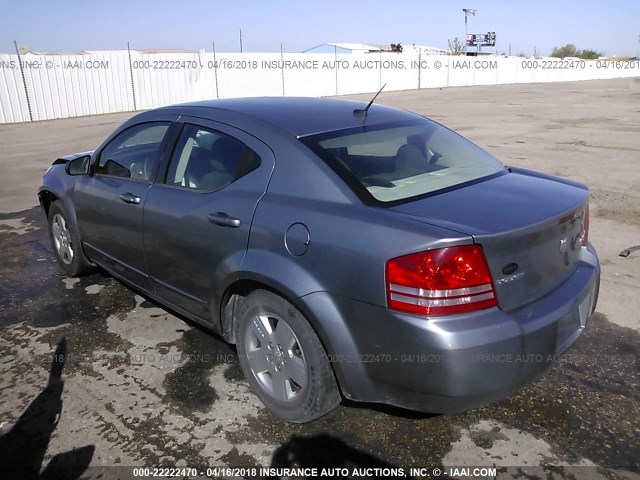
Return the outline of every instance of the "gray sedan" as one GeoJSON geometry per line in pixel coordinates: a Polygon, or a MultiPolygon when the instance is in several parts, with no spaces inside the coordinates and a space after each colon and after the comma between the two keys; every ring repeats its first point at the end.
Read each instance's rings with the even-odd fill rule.
{"type": "Polygon", "coordinates": [[[504,165],[464,138],[431,120],[406,111],[345,100],[289,98],[260,98],[207,101],[161,108],[136,115],[121,126],[94,151],[58,158],[45,174],[38,195],[48,219],[54,251],[62,269],[73,277],[100,267],[142,293],[236,345],[243,372],[258,397],[274,414],[293,422],[308,422],[326,413],[344,398],[364,402],[378,402],[426,412],[456,412],[501,399],[533,380],[574,343],[584,329],[597,301],[600,273],[598,257],[588,241],[589,193],[584,184],[504,165]]]}

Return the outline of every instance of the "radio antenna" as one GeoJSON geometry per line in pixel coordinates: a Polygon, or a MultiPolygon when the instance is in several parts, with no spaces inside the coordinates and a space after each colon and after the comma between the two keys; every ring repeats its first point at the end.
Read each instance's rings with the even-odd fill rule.
{"type": "Polygon", "coordinates": [[[360,118],[364,121],[366,121],[366,116],[367,118],[368,111],[378,96],[386,86],[386,82],[376,94],[369,103],[364,109],[355,109],[353,112],[354,115],[360,118]]]}

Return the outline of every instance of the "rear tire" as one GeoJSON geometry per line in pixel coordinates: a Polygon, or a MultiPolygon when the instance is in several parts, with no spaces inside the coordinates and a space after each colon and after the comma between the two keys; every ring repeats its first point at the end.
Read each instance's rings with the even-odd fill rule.
{"type": "Polygon", "coordinates": [[[60,266],[68,276],[74,277],[84,275],[89,273],[94,269],[83,253],[79,236],[74,226],[70,223],[69,218],[60,200],[53,202],[49,208],[48,219],[50,237],[54,254],[60,266]]]}
{"type": "Polygon", "coordinates": [[[247,296],[240,307],[236,323],[236,345],[242,369],[253,390],[263,403],[277,416],[294,423],[305,423],[321,417],[340,403],[341,399],[334,375],[321,342],[303,315],[288,301],[266,290],[256,290],[247,296]]]}

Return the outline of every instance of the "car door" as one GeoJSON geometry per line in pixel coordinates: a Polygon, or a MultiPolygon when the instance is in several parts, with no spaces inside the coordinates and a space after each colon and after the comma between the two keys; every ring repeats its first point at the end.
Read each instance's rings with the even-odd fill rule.
{"type": "Polygon", "coordinates": [[[212,298],[223,293],[218,291],[223,279],[239,268],[246,251],[252,218],[258,202],[266,190],[274,165],[274,158],[271,149],[259,140],[245,132],[221,123],[183,116],[179,119],[183,126],[166,169],[164,179],[155,183],[149,190],[144,209],[144,237],[150,280],[157,294],[175,305],[201,317],[209,319],[212,298]]]}
{"type": "Polygon", "coordinates": [[[117,134],[94,155],[92,175],[81,177],[75,188],[75,202],[79,229],[85,250],[91,258],[123,278],[145,289],[150,289],[144,255],[142,222],[144,205],[150,186],[157,172],[172,122],[168,121],[149,121],[132,125],[117,134]]]}

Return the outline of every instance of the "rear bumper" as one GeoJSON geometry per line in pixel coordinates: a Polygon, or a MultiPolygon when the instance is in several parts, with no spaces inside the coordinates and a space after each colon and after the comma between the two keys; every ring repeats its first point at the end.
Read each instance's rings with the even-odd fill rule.
{"type": "Polygon", "coordinates": [[[556,289],[542,298],[507,314],[498,308],[452,317],[427,319],[398,312],[320,291],[299,299],[301,308],[310,315],[326,348],[343,393],[347,398],[358,401],[381,403],[432,413],[454,413],[505,398],[540,375],[565,351],[574,343],[586,326],[588,318],[595,308],[599,291],[600,267],[596,253],[591,246],[582,250],[574,274],[556,289]]]}

